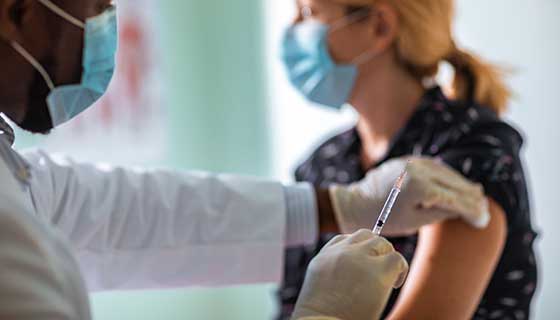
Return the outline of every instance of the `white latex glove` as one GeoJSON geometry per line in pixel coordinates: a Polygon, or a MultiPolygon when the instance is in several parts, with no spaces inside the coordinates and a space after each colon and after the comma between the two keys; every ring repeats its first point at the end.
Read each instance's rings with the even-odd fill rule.
{"type": "Polygon", "coordinates": [[[377,236],[368,230],[361,230],[351,235],[340,235],[332,239],[311,262],[308,269],[303,287],[297,302],[292,319],[298,319],[306,317],[329,317],[347,320],[370,320],[379,318],[384,309],[392,289],[400,287],[403,283],[408,271],[408,265],[406,261],[393,247],[386,239],[377,236]]]}
{"type": "Polygon", "coordinates": [[[382,233],[385,236],[404,236],[416,233],[420,227],[453,218],[461,218],[471,225],[477,228],[484,228],[488,225],[490,218],[488,210],[488,204],[481,185],[472,183],[449,167],[426,158],[399,158],[385,163],[379,167],[370,171],[362,181],[347,186],[333,185],[330,189],[330,194],[336,218],[342,233],[350,233],[361,228],[373,228],[373,227],[394,183],[401,173],[409,160],[408,172],[400,194],[382,233]]]}

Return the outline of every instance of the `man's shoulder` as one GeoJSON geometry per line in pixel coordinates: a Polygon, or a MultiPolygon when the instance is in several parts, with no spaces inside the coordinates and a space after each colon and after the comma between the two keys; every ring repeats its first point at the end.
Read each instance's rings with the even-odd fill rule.
{"type": "Polygon", "coordinates": [[[22,188],[20,184],[17,180],[14,173],[14,168],[11,167],[9,163],[4,157],[0,156],[0,197],[9,196],[16,194],[22,193],[22,188]]]}
{"type": "Polygon", "coordinates": [[[0,152],[0,214],[6,214],[15,211],[30,210],[32,206],[28,195],[28,191],[24,176],[28,174],[21,171],[23,170],[27,170],[22,161],[18,153],[14,150],[5,146],[0,146],[0,148],[4,148],[0,152]]]}

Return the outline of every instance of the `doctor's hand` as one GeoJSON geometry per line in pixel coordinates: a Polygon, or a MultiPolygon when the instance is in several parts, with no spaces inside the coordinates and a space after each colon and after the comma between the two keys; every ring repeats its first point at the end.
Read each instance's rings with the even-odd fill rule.
{"type": "Polygon", "coordinates": [[[488,210],[488,204],[481,185],[472,183],[446,165],[427,158],[399,158],[385,163],[377,168],[371,170],[363,180],[349,186],[335,185],[330,188],[330,192],[333,208],[338,225],[342,233],[350,233],[361,228],[372,228],[378,216],[395,181],[410,160],[408,167],[408,173],[403,185],[401,193],[383,230],[383,236],[404,236],[416,233],[420,227],[453,218],[461,218],[474,227],[483,228],[487,226],[490,218],[488,210]]]}
{"type": "Polygon", "coordinates": [[[346,320],[369,320],[379,318],[384,309],[392,289],[400,287],[403,283],[408,271],[408,265],[406,261],[393,247],[388,241],[375,235],[370,230],[361,230],[351,235],[340,235],[331,240],[312,261],[309,266],[303,287],[296,305],[292,319],[300,319],[306,317],[330,317],[346,320]]]}

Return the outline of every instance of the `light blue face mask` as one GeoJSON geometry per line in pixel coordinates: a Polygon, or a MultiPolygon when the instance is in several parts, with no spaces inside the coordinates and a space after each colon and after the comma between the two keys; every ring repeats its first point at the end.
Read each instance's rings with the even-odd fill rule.
{"type": "Polygon", "coordinates": [[[367,59],[371,58],[371,54],[367,53],[359,57],[351,64],[344,65],[335,63],[330,55],[327,42],[329,33],[343,26],[339,23],[331,26],[312,20],[308,20],[289,27],[285,33],[282,48],[282,59],[288,74],[291,84],[306,97],[309,101],[339,110],[349,99],[358,75],[358,65],[367,59]]]}
{"type": "Polygon", "coordinates": [[[47,98],[47,104],[54,128],[55,127],[68,121],[87,109],[103,96],[107,89],[114,73],[115,65],[115,57],[117,49],[117,22],[116,9],[112,6],[100,15],[90,18],[84,23],[65,12],[49,0],[37,0],[49,9],[69,22],[84,30],[84,45],[82,61],[83,70],[81,84],[56,86],[42,65],[18,43],[12,42],[13,48],[19,53],[41,74],[51,91],[47,98]]]}

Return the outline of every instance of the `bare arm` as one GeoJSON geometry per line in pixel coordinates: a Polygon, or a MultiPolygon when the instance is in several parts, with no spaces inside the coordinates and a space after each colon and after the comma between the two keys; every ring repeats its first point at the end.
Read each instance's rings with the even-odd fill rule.
{"type": "Polygon", "coordinates": [[[499,205],[490,199],[491,223],[485,230],[475,230],[459,220],[449,221],[440,224],[428,226],[421,229],[415,256],[408,279],[392,312],[388,319],[470,319],[474,313],[495,269],[504,247],[507,231],[505,213],[499,205]]]}

